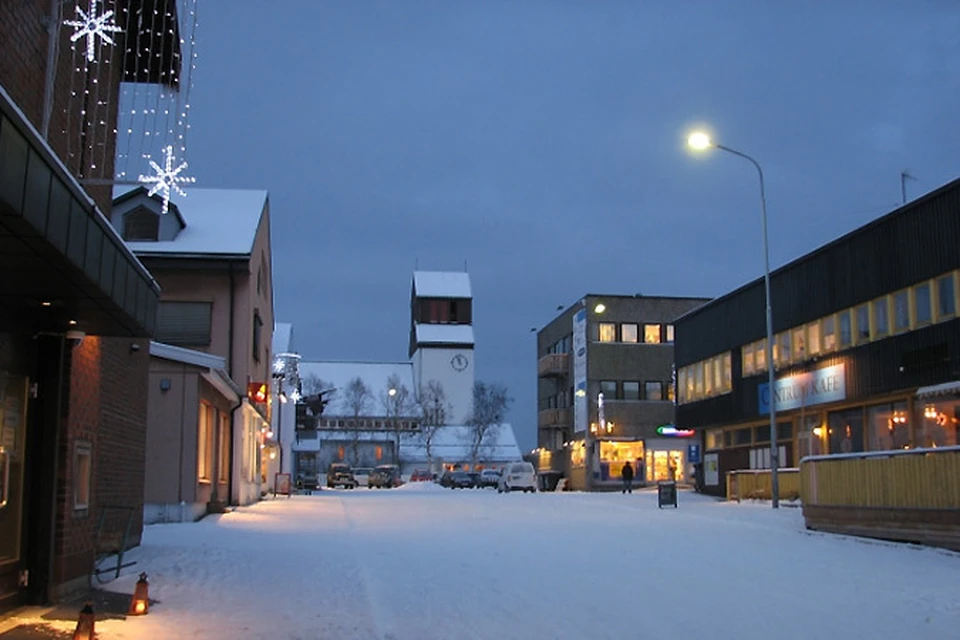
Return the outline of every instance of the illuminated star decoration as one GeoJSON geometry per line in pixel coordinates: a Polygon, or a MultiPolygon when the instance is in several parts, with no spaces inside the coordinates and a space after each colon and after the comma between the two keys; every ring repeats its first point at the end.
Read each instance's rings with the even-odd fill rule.
{"type": "Polygon", "coordinates": [[[169,207],[171,189],[185,198],[187,194],[179,187],[180,183],[186,184],[195,182],[195,178],[179,175],[181,171],[189,166],[183,161],[178,167],[173,168],[174,159],[173,146],[166,146],[164,150],[165,162],[163,168],[151,159],[149,164],[157,174],[150,176],[139,175],[139,181],[146,183],[155,183],[148,193],[151,197],[159,192],[163,192],[163,201],[162,214],[167,214],[169,207]]]}
{"type": "Polygon", "coordinates": [[[89,62],[93,62],[95,58],[96,37],[112,45],[116,44],[109,34],[111,32],[123,32],[122,28],[116,25],[111,19],[114,13],[113,9],[97,16],[97,0],[90,0],[89,13],[85,13],[78,5],[75,10],[80,19],[64,21],[65,25],[74,27],[76,30],[70,39],[73,43],[86,36],[86,57],[89,62]]]}

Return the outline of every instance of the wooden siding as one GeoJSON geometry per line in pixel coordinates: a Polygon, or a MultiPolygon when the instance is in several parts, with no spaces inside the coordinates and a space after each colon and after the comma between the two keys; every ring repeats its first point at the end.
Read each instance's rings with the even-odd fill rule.
{"type": "MultiPolygon", "coordinates": [[[[960,237],[960,179],[802,257],[770,274],[774,333],[808,322],[960,267],[960,256],[956,239],[960,237]]],[[[687,314],[676,322],[676,357],[678,366],[684,366],[722,352],[732,350],[765,336],[764,287],[760,278],[687,314]]]]}
{"type": "MultiPolygon", "coordinates": [[[[769,500],[772,496],[772,475],[770,469],[764,470],[741,470],[729,472],[726,476],[727,499],[739,501],[743,499],[762,499],[769,500]]],[[[800,498],[800,470],[796,468],[783,468],[778,470],[779,496],[781,500],[794,500],[800,498]]]]}

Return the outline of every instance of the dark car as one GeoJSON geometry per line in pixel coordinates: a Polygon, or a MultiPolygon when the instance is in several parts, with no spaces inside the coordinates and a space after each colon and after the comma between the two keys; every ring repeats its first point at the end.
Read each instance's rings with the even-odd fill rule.
{"type": "Polygon", "coordinates": [[[462,471],[448,471],[444,473],[439,482],[443,486],[453,489],[460,488],[472,488],[474,485],[474,480],[469,473],[462,471]]]}
{"type": "Polygon", "coordinates": [[[314,490],[320,490],[320,486],[319,479],[316,473],[311,471],[299,473],[297,480],[297,488],[300,489],[313,491],[314,490]]]}
{"type": "Polygon", "coordinates": [[[347,489],[353,489],[357,487],[358,483],[353,474],[350,466],[344,463],[331,463],[327,472],[327,486],[330,488],[341,486],[347,489]]]}
{"type": "Polygon", "coordinates": [[[373,470],[369,475],[368,484],[368,488],[392,488],[402,485],[399,468],[395,465],[380,465],[373,470]]]}

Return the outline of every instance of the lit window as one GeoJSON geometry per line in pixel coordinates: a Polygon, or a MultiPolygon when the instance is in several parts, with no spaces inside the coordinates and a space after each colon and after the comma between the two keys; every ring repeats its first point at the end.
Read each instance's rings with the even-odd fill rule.
{"type": "Polygon", "coordinates": [[[634,343],[638,342],[638,325],[634,323],[626,323],[621,325],[621,341],[625,343],[634,343]]]}
{"type": "Polygon", "coordinates": [[[819,321],[815,321],[808,324],[806,328],[807,338],[807,352],[811,355],[816,355],[820,353],[821,349],[821,327],[819,321]]]}
{"type": "Polygon", "coordinates": [[[822,349],[824,353],[829,353],[836,349],[837,344],[836,327],[836,322],[835,317],[831,315],[823,319],[822,324],[822,336],[823,342],[822,349]]]}
{"type": "Polygon", "coordinates": [[[887,299],[885,296],[873,301],[873,309],[874,331],[872,335],[873,338],[882,337],[889,333],[889,317],[887,299]]]}
{"type": "Polygon", "coordinates": [[[218,478],[220,483],[227,483],[229,479],[230,443],[230,414],[220,413],[219,440],[219,461],[218,478]]]}
{"type": "Polygon", "coordinates": [[[778,367],[790,364],[791,360],[791,337],[789,331],[785,331],[778,336],[780,357],[778,361],[775,356],[775,363],[778,367]]]}
{"type": "Polygon", "coordinates": [[[645,384],[645,399],[649,401],[659,401],[663,400],[663,390],[662,383],[658,381],[647,381],[645,384]]]}
{"type": "Polygon", "coordinates": [[[623,391],[623,400],[640,400],[640,386],[639,382],[633,381],[625,381],[622,383],[623,391]]]}
{"type": "Polygon", "coordinates": [[[794,362],[800,362],[804,360],[806,356],[806,347],[804,333],[804,327],[800,327],[792,330],[792,354],[794,362]]]}
{"type": "Polygon", "coordinates": [[[77,441],[75,445],[74,454],[74,510],[84,510],[89,508],[91,487],[92,466],[91,462],[92,456],[92,443],[84,441],[77,441]]]}
{"type": "Polygon", "coordinates": [[[616,342],[616,323],[599,323],[599,342],[616,342]]]}
{"type": "Polygon", "coordinates": [[[938,319],[950,318],[956,314],[956,301],[954,287],[954,278],[953,274],[948,274],[937,279],[937,311],[938,319]]]}
{"type": "Polygon", "coordinates": [[[910,324],[909,301],[909,292],[904,290],[893,294],[894,313],[893,320],[894,328],[894,332],[901,332],[909,330],[910,324]]]}
{"type": "Polygon", "coordinates": [[[869,305],[865,304],[858,307],[856,310],[857,342],[861,342],[868,341],[871,336],[870,330],[869,309],[869,305]]]}
{"type": "Polygon", "coordinates": [[[707,450],[723,448],[723,431],[718,429],[714,430],[708,430],[705,435],[706,439],[706,448],[707,450]]]}
{"type": "Polygon", "coordinates": [[[722,356],[723,378],[723,389],[726,393],[732,391],[732,355],[728,352],[722,356]]]}
{"type": "Polygon", "coordinates": [[[687,367],[686,370],[686,385],[685,402],[691,402],[696,399],[695,390],[695,374],[694,369],[687,367]]]}
{"type": "Polygon", "coordinates": [[[714,387],[713,383],[714,379],[713,372],[713,360],[709,359],[702,363],[704,374],[704,387],[703,391],[704,395],[708,397],[713,394],[714,387]]]}
{"type": "Polygon", "coordinates": [[[841,349],[852,345],[852,331],[851,314],[850,310],[845,310],[838,314],[839,338],[839,345],[841,349]]]}
{"type": "Polygon", "coordinates": [[[750,344],[742,347],[742,375],[746,376],[754,374],[754,344],[750,344]]]}
{"type": "Polygon", "coordinates": [[[682,404],[687,402],[686,385],[686,368],[682,368],[678,371],[677,376],[678,403],[682,404]]]}
{"type": "Polygon", "coordinates": [[[659,324],[644,324],[644,342],[648,344],[655,344],[661,342],[661,332],[659,324]]]}
{"type": "Polygon", "coordinates": [[[917,325],[926,324],[932,321],[932,307],[931,292],[929,283],[924,283],[914,287],[914,311],[917,325]]]}
{"type": "Polygon", "coordinates": [[[703,363],[701,362],[694,365],[695,374],[695,381],[694,398],[698,400],[702,398],[704,393],[704,372],[703,363]]]}
{"type": "Polygon", "coordinates": [[[674,402],[676,398],[675,393],[675,386],[673,382],[669,382],[667,385],[667,401],[674,402]]]}
{"type": "Polygon", "coordinates": [[[666,324],[666,343],[674,343],[674,325],[670,324],[666,324]]]}
{"type": "Polygon", "coordinates": [[[214,444],[214,407],[204,402],[200,404],[197,449],[197,469],[198,479],[202,481],[210,481],[212,477],[213,452],[214,444]]]}
{"type": "Polygon", "coordinates": [[[723,356],[716,356],[713,360],[714,386],[713,384],[714,393],[717,394],[722,393],[724,386],[723,356]]]}
{"type": "Polygon", "coordinates": [[[755,358],[755,372],[758,373],[766,371],[767,367],[766,362],[766,339],[754,343],[753,349],[755,358]]]}

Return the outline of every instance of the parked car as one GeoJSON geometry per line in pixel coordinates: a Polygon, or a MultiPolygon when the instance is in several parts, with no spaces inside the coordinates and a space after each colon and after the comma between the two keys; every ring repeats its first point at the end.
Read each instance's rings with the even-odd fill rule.
{"type": "Polygon", "coordinates": [[[368,482],[368,488],[391,488],[400,486],[402,482],[399,469],[396,465],[380,465],[371,472],[368,482]]]}
{"type": "Polygon", "coordinates": [[[448,471],[444,473],[439,482],[442,486],[453,489],[460,488],[471,488],[475,485],[473,479],[469,473],[462,471],[448,471]]]}
{"type": "Polygon", "coordinates": [[[479,488],[481,485],[481,472],[466,472],[471,479],[471,483],[470,488],[479,488]]]}
{"type": "Polygon", "coordinates": [[[357,488],[358,484],[349,465],[342,463],[331,463],[328,468],[327,475],[327,486],[330,488],[341,486],[347,489],[352,489],[357,488]]]}
{"type": "Polygon", "coordinates": [[[516,490],[522,490],[525,492],[536,492],[536,473],[533,465],[529,462],[515,462],[504,465],[497,487],[498,492],[508,492],[516,490]]]}
{"type": "Polygon", "coordinates": [[[364,467],[354,467],[352,472],[359,486],[368,486],[369,477],[373,470],[372,468],[364,467]]]}
{"type": "Polygon", "coordinates": [[[311,471],[299,473],[298,475],[296,485],[298,489],[309,490],[320,490],[320,482],[316,473],[311,471]]]}
{"type": "Polygon", "coordinates": [[[500,471],[495,469],[483,469],[480,474],[479,487],[483,488],[488,487],[497,487],[500,479],[500,471]]]}
{"type": "Polygon", "coordinates": [[[432,481],[433,475],[429,470],[425,469],[417,469],[413,471],[410,477],[410,482],[432,481]]]}

